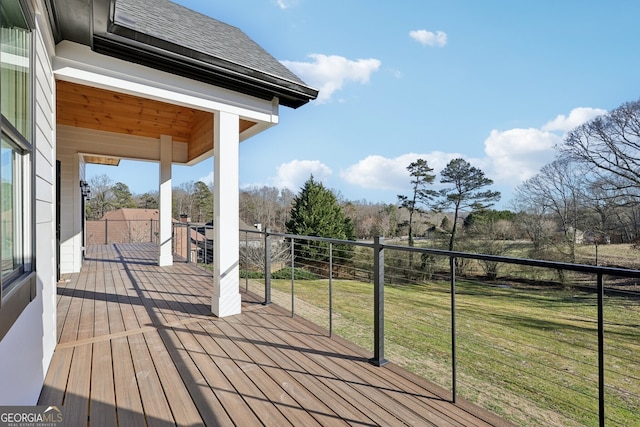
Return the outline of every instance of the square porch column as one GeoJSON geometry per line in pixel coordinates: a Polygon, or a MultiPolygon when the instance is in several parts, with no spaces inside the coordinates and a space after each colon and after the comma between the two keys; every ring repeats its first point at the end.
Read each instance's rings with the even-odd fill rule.
{"type": "Polygon", "coordinates": [[[158,266],[168,266],[173,264],[172,243],[172,175],[171,167],[172,165],[172,140],[171,136],[161,135],[160,142],[160,177],[159,181],[160,185],[159,192],[159,257],[158,266]]]}
{"type": "Polygon", "coordinates": [[[218,317],[222,317],[241,313],[241,297],[239,291],[239,115],[225,112],[215,112],[214,117],[214,241],[213,274],[214,286],[212,300],[212,313],[218,317]]]}

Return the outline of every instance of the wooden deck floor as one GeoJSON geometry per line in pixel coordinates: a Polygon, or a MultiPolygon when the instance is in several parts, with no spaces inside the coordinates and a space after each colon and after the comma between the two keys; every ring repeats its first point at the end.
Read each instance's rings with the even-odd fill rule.
{"type": "Polygon", "coordinates": [[[377,368],[368,362],[369,353],[339,338],[329,338],[325,332],[273,305],[264,306],[252,295],[243,293],[243,314],[220,319],[210,315],[211,275],[195,266],[183,263],[163,268],[156,266],[157,252],[155,246],[143,244],[90,246],[81,273],[68,276],[58,286],[58,345],[39,400],[40,405],[57,405],[63,412],[65,425],[122,426],[201,426],[259,426],[369,425],[464,426],[507,425],[501,420],[467,403],[451,404],[442,390],[392,364],[377,368]]]}

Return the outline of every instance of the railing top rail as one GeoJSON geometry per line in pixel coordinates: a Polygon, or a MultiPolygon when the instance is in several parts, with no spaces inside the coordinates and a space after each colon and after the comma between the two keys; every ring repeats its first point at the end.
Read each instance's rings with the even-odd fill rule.
{"type": "MultiPolygon", "coordinates": [[[[448,257],[465,258],[478,260],[498,262],[510,264],[565,270],[584,273],[608,275],[631,278],[640,278],[640,270],[601,266],[595,266],[583,264],[576,264],[564,262],[540,260],[492,255],[452,251],[430,248],[422,248],[398,245],[381,244],[381,248],[387,249],[429,254],[448,257]]],[[[243,232],[253,233],[280,237],[297,240],[306,240],[330,242],[336,244],[347,244],[357,246],[374,248],[374,242],[367,242],[337,239],[314,236],[306,236],[283,233],[278,233],[255,230],[239,229],[243,232]]]]}
{"type": "Polygon", "coordinates": [[[483,254],[461,252],[435,249],[433,248],[419,248],[396,245],[384,245],[384,248],[388,249],[418,252],[451,257],[457,257],[514,264],[537,267],[566,270],[585,273],[601,274],[634,278],[640,278],[640,270],[601,266],[596,266],[555,261],[538,260],[534,259],[511,257],[483,254]]]}

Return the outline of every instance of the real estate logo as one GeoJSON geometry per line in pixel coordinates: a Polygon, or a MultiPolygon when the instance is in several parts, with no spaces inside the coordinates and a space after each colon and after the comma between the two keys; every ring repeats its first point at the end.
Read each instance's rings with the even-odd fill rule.
{"type": "Polygon", "coordinates": [[[0,427],[62,427],[63,415],[60,409],[56,406],[0,406],[0,427]]]}

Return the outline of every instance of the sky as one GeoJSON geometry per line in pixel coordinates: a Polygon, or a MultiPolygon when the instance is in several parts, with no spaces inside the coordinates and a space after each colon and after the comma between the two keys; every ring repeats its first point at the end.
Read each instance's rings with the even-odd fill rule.
{"type": "MultiPolygon", "coordinates": [[[[297,192],[311,174],[346,200],[395,203],[399,194],[411,194],[407,165],[422,157],[436,174],[453,158],[462,157],[495,182],[490,188],[503,194],[496,208],[509,209],[514,189],[554,158],[566,132],[603,113],[640,98],[640,24],[640,3],[636,0],[548,0],[526,1],[500,0],[404,0],[398,1],[362,0],[176,0],[179,4],[237,27],[319,92],[318,99],[297,109],[280,106],[280,123],[240,144],[240,188],[271,185],[297,192]]],[[[125,182],[134,194],[158,190],[158,164],[123,161],[117,168],[89,165],[88,178],[106,173],[114,182],[125,182]]],[[[189,181],[212,182],[213,158],[192,167],[173,167],[174,187],[189,181]]],[[[437,176],[434,189],[440,188],[437,176]]]]}

